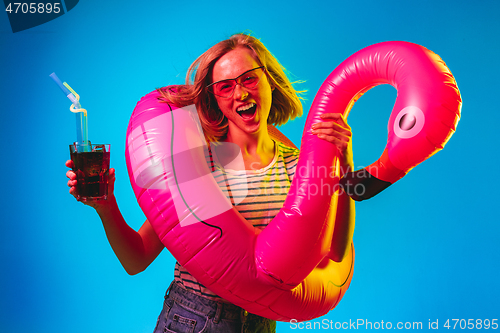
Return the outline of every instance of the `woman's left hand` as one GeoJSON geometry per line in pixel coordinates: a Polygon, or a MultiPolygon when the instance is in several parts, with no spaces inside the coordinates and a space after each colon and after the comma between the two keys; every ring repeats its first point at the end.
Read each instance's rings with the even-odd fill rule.
{"type": "MultiPolygon", "coordinates": [[[[324,121],[313,124],[311,131],[314,134],[319,138],[334,144],[338,149],[340,153],[340,158],[341,166],[353,169],[352,136],[351,129],[344,117],[339,113],[326,113],[321,115],[322,120],[324,121]]],[[[342,170],[342,175],[348,170],[342,170]]]]}

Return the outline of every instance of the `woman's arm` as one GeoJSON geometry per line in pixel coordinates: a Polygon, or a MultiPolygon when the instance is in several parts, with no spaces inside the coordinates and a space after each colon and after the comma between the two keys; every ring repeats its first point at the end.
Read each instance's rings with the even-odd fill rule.
{"type": "MultiPolygon", "coordinates": [[[[350,249],[354,232],[355,220],[355,201],[346,194],[346,192],[341,189],[336,194],[338,197],[336,211],[335,225],[333,234],[332,243],[329,255],[330,259],[337,262],[341,262],[350,249]]],[[[340,163],[341,171],[342,169],[342,163],[340,163]]]]}
{"type": "Polygon", "coordinates": [[[154,260],[157,257],[164,247],[147,219],[137,233],[125,221],[121,214],[115,199],[106,206],[95,208],[100,217],[102,222],[109,242],[115,254],[128,274],[133,275],[137,274],[145,270],[154,260]]]}
{"type": "MultiPolygon", "coordinates": [[[[339,150],[339,174],[341,178],[346,173],[353,169],[352,138],[351,129],[342,115],[335,113],[331,113],[322,115],[324,122],[314,124],[312,127],[312,133],[317,134],[319,138],[323,139],[336,145],[339,150]]],[[[338,196],[336,212],[335,224],[329,258],[339,263],[343,259],[350,249],[354,230],[355,220],[355,202],[343,191],[341,190],[334,195],[338,196]]]]}
{"type": "MultiPolygon", "coordinates": [[[[115,169],[110,169],[109,176],[108,199],[106,200],[85,202],[85,204],[94,208],[100,216],[102,222],[109,242],[117,257],[128,274],[134,275],[141,272],[146,269],[153,260],[157,257],[164,247],[147,219],[138,232],[131,228],[124,219],[118,207],[114,194],[115,169]]],[[[76,197],[76,174],[70,170],[67,172],[69,191],[72,195],[76,197]]],[[[72,160],[66,161],[66,166],[71,168],[73,167],[72,160]]]]}

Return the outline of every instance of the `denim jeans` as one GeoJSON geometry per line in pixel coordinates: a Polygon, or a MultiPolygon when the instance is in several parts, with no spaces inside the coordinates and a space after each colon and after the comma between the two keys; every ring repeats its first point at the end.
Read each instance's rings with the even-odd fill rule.
{"type": "Polygon", "coordinates": [[[166,294],[163,308],[158,319],[154,333],[173,332],[207,333],[218,332],[224,333],[243,332],[255,332],[270,333],[275,332],[276,326],[275,321],[252,314],[235,305],[227,303],[215,301],[195,294],[183,288],[174,281],[170,286],[166,294]]]}

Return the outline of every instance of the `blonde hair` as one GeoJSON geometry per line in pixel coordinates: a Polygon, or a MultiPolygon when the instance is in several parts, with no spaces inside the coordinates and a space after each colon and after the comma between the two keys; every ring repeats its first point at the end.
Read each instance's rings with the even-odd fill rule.
{"type": "Polygon", "coordinates": [[[274,88],[272,95],[272,104],[267,124],[282,125],[289,120],[302,115],[303,111],[300,95],[306,91],[296,91],[291,84],[300,82],[291,82],[285,73],[285,69],[278,61],[257,38],[246,34],[235,34],[228,39],[217,43],[195,60],[188,70],[185,85],[164,88],[158,89],[165,102],[170,102],[179,106],[184,106],[192,104],[196,105],[203,129],[208,141],[218,141],[226,137],[228,129],[228,121],[219,108],[215,97],[205,89],[212,81],[212,71],[216,62],[227,53],[239,47],[245,47],[251,50],[257,62],[266,68],[266,74],[271,84],[274,88]]]}

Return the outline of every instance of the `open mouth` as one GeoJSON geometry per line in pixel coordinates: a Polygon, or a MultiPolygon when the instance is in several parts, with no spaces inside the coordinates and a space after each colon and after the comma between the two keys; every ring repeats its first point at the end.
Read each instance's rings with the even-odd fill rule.
{"type": "Polygon", "coordinates": [[[237,113],[245,120],[249,120],[253,118],[255,114],[257,106],[255,103],[251,103],[242,107],[238,108],[237,113]]]}

